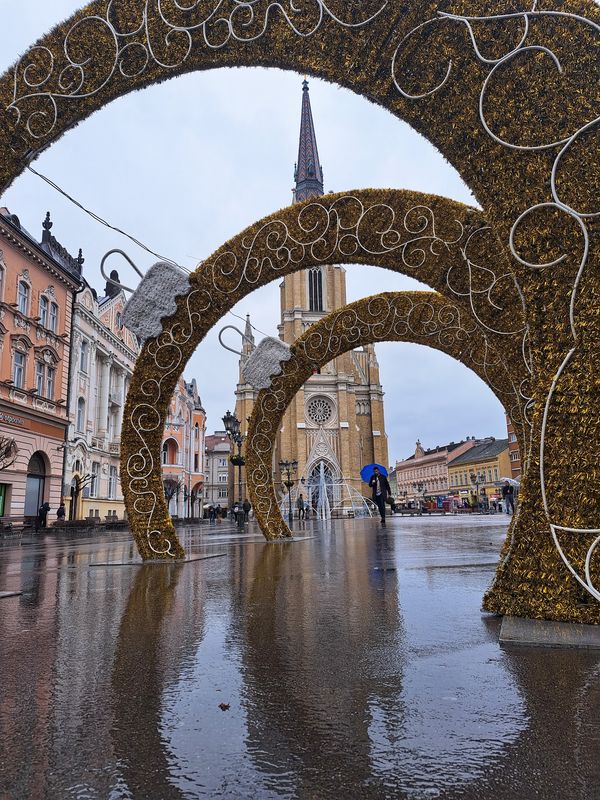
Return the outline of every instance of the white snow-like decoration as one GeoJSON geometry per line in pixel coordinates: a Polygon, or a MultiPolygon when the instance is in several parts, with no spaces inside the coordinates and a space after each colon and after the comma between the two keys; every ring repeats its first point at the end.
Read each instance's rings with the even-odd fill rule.
{"type": "Polygon", "coordinates": [[[265,389],[270,388],[273,378],[282,372],[281,362],[285,362],[291,359],[291,351],[289,345],[274,337],[265,337],[258,345],[249,357],[242,369],[244,380],[256,389],[265,389]]]}
{"type": "Polygon", "coordinates": [[[159,335],[162,331],[162,319],[170,316],[176,312],[176,297],[185,295],[190,291],[189,277],[173,264],[164,262],[156,262],[147,272],[126,305],[123,315],[123,324],[132,331],[143,341],[159,335]]]}

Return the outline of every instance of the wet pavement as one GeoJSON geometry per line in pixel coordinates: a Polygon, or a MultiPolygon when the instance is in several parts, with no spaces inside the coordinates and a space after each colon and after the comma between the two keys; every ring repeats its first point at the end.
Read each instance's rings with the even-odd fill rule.
{"type": "Polygon", "coordinates": [[[72,539],[51,534],[0,545],[0,591],[22,591],[21,595],[0,600],[0,794],[2,800],[49,798],[266,798],[434,798],[591,800],[600,796],[600,654],[586,651],[498,647],[500,619],[480,612],[481,597],[490,582],[506,528],[502,514],[495,517],[394,518],[383,531],[374,520],[307,524],[296,541],[267,545],[252,524],[243,535],[227,524],[181,531],[190,555],[226,555],[176,566],[92,566],[135,559],[135,550],[124,532],[72,539]]]}

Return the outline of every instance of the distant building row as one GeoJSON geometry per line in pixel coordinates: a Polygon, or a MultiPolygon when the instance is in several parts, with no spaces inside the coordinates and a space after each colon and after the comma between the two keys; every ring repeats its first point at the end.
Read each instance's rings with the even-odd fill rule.
{"type": "Polygon", "coordinates": [[[427,450],[417,441],[414,454],[396,464],[391,473],[392,490],[398,501],[409,504],[426,500],[440,500],[453,495],[459,500],[466,499],[475,494],[492,502],[501,498],[502,485],[506,479],[518,477],[512,467],[516,463],[511,454],[518,451],[518,443],[515,452],[516,437],[513,432],[513,442],[510,437],[505,439],[468,437],[460,442],[453,442],[427,450]]]}
{"type": "MultiPolygon", "coordinates": [[[[0,470],[0,517],[34,516],[44,500],[54,512],[63,498],[69,519],[96,518],[103,520],[125,517],[120,481],[120,443],[125,399],[140,347],[136,336],[121,324],[126,297],[118,287],[108,281],[103,298],[82,278],[83,255],[73,258],[51,233],[51,217],[47,213],[40,242],[22,226],[20,220],[5,208],[0,209],[0,437],[16,442],[17,454],[13,463],[0,470]]],[[[180,377],[169,411],[162,450],[165,491],[172,515],[182,517],[198,516],[203,501],[205,416],[195,382],[187,383],[180,377]]]]}

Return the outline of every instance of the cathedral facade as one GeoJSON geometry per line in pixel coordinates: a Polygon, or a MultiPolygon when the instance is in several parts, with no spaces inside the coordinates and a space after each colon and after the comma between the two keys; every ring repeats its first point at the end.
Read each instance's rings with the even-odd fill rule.
{"type": "MultiPolygon", "coordinates": [[[[336,358],[309,379],[295,397],[286,413],[274,457],[274,473],[276,485],[280,477],[279,460],[297,461],[295,496],[299,491],[313,503],[324,475],[330,496],[330,506],[334,509],[341,499],[334,486],[343,482],[363,494],[371,493],[360,477],[361,466],[374,462],[388,466],[388,450],[384,419],[383,393],[374,346],[369,345],[336,358]]],[[[327,265],[287,275],[280,286],[281,321],[278,327],[279,338],[290,345],[313,324],[329,313],[346,304],[346,272],[342,266],[327,265]]],[[[324,194],[323,170],[320,164],[307,80],[303,85],[299,151],[295,171],[294,202],[300,202],[324,194]]],[[[256,396],[254,389],[242,381],[243,364],[255,346],[251,324],[248,317],[242,356],[240,360],[240,377],[236,392],[236,413],[245,432],[256,396]]]]}

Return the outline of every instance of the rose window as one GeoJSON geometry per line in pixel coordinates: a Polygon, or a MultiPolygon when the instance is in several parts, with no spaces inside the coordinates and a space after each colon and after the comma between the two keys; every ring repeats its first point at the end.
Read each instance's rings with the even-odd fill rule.
{"type": "Polygon", "coordinates": [[[327,399],[323,397],[318,397],[310,400],[307,407],[308,416],[311,421],[319,425],[322,425],[331,419],[333,415],[333,408],[331,402],[327,399]]]}

